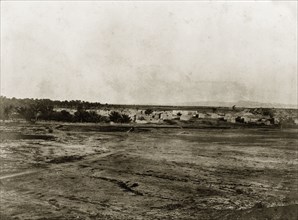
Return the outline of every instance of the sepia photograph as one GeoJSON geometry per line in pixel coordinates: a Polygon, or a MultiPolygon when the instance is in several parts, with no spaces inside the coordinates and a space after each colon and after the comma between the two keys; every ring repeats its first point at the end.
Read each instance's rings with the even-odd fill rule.
{"type": "Polygon", "coordinates": [[[137,0],[116,0],[112,1],[94,0],[0,0],[0,51],[0,220],[298,220],[298,87],[297,52],[298,0],[199,0],[195,1],[137,0]]]}

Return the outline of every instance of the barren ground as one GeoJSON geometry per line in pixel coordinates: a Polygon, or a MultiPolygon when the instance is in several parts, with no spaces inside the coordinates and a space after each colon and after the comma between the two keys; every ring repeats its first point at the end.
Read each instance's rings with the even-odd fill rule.
{"type": "Polygon", "coordinates": [[[0,219],[154,219],[297,219],[298,201],[297,149],[298,143],[297,130],[289,129],[218,129],[136,128],[126,133],[127,129],[102,129],[98,125],[18,124],[0,124],[0,219]]]}

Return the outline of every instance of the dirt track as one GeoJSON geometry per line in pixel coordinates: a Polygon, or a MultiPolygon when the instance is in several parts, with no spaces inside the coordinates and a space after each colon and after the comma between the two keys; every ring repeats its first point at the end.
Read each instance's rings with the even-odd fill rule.
{"type": "Polygon", "coordinates": [[[235,129],[220,130],[216,129],[199,130],[169,129],[141,129],[128,132],[100,132],[73,126],[33,125],[1,125],[0,140],[1,158],[0,162],[1,210],[0,219],[200,219],[297,219],[298,198],[297,189],[297,149],[298,143],[297,130],[235,129]],[[53,133],[48,133],[48,126],[55,129],[53,133]]]}

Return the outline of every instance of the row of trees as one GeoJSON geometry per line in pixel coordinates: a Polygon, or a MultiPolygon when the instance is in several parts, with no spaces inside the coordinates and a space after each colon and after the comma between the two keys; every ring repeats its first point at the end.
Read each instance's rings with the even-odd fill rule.
{"type": "Polygon", "coordinates": [[[7,103],[12,106],[23,106],[29,104],[37,103],[37,102],[46,104],[47,105],[52,106],[56,108],[64,108],[75,109],[80,105],[84,106],[84,108],[89,109],[95,109],[104,106],[108,105],[106,104],[102,104],[98,102],[92,102],[77,100],[73,100],[67,101],[69,100],[62,101],[58,100],[42,99],[32,99],[27,98],[23,99],[15,98],[7,98],[4,96],[0,96],[0,104],[4,102],[5,103],[7,103]]]}
{"type": "MultiPolygon", "coordinates": [[[[55,102],[47,99],[35,99],[37,100],[29,99],[9,99],[4,97],[0,97],[0,120],[4,120],[14,118],[21,118],[33,122],[40,120],[54,121],[69,122],[92,122],[96,123],[101,122],[109,122],[111,121],[117,123],[128,123],[132,120],[128,115],[115,112],[111,112],[110,116],[102,116],[91,110],[86,110],[91,108],[90,105],[86,105],[86,102],[76,101],[72,104],[76,103],[76,111],[73,115],[68,111],[64,110],[60,111],[54,111],[55,102]]],[[[93,106],[93,103],[90,104],[93,106]]]]}

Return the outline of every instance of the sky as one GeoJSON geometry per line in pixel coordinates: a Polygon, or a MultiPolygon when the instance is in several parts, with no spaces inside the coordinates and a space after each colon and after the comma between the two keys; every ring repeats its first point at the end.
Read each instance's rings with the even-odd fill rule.
{"type": "Polygon", "coordinates": [[[200,101],[219,101],[223,102],[252,101],[271,103],[297,104],[297,1],[264,1],[260,2],[250,1],[191,1],[187,2],[151,1],[117,1],[113,2],[99,1],[1,1],[1,95],[22,98],[47,98],[63,100],[77,99],[107,103],[132,104],[175,104],[200,101]]]}

